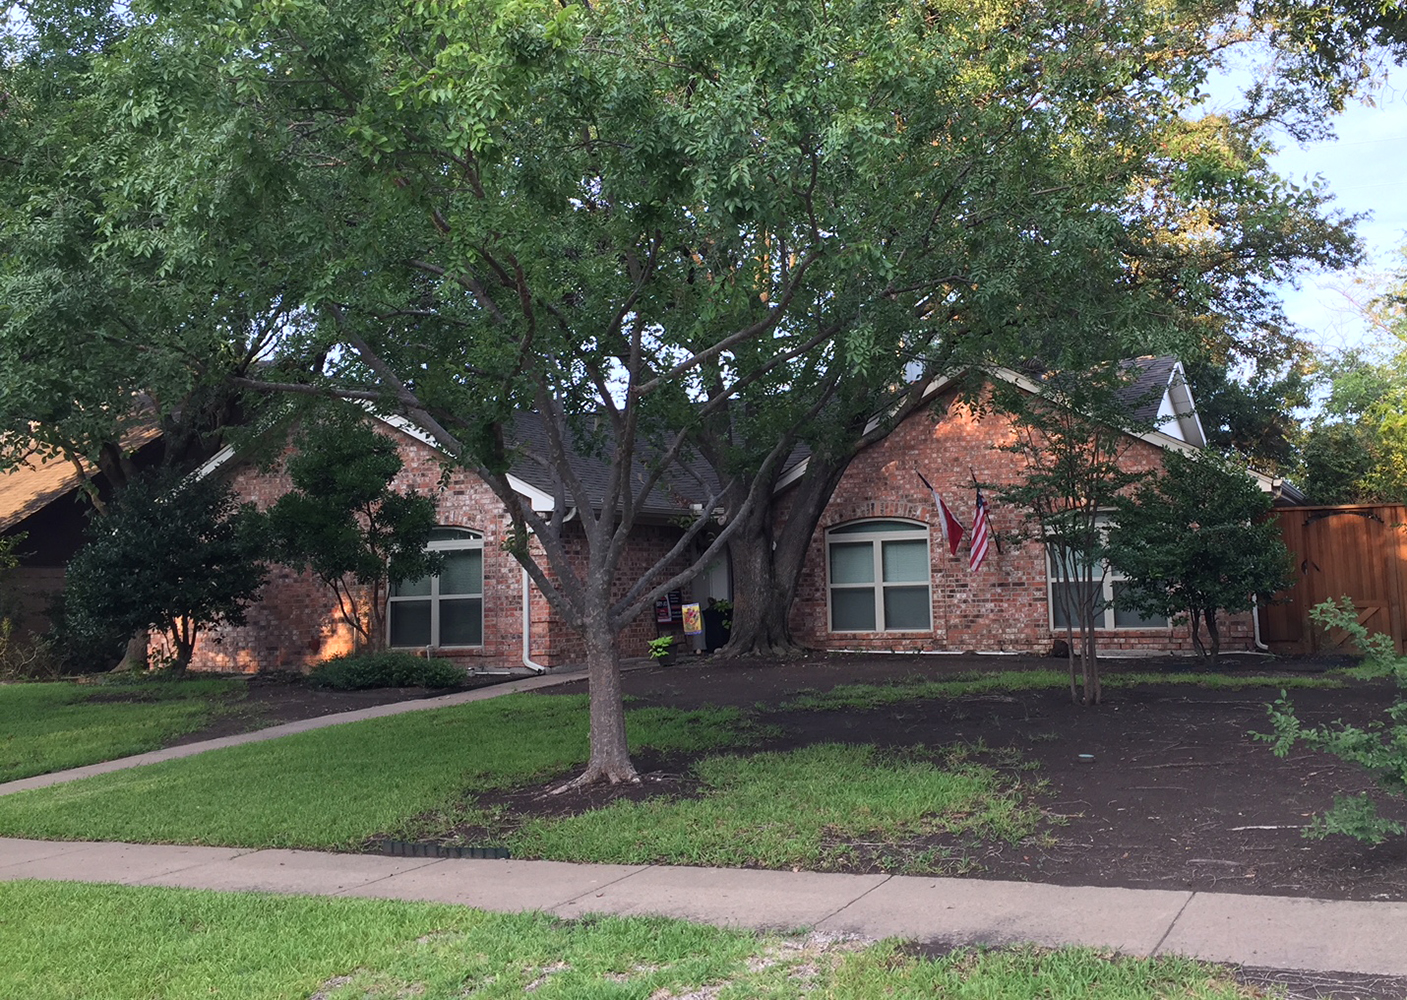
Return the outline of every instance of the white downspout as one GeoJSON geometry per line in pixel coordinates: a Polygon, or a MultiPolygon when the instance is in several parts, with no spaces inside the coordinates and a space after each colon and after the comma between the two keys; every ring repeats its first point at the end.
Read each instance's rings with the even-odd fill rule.
{"type": "Polygon", "coordinates": [[[530,614],[530,578],[526,568],[522,568],[522,662],[524,666],[538,674],[543,674],[547,672],[547,667],[532,660],[530,654],[531,619],[530,614]]]}
{"type": "Polygon", "coordinates": [[[1258,603],[1258,597],[1253,595],[1252,619],[1253,621],[1253,643],[1256,650],[1265,653],[1270,653],[1270,648],[1262,641],[1261,634],[1261,626],[1259,618],[1260,610],[1258,603]]]}

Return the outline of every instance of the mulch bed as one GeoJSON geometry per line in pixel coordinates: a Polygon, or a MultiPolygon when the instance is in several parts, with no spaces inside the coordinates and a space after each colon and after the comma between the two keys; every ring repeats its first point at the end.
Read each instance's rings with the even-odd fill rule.
{"type": "MultiPolygon", "coordinates": [[[[1105,689],[1104,704],[1089,709],[1072,705],[1067,691],[1040,691],[909,702],[868,711],[761,712],[759,722],[781,726],[786,734],[762,749],[785,749],[819,742],[938,747],[960,742],[1013,751],[1039,767],[1020,776],[1047,782],[1038,800],[1051,818],[1052,843],[958,845],[977,863],[975,876],[1059,884],[1154,888],[1365,900],[1407,900],[1407,837],[1374,847],[1343,836],[1308,841],[1300,831],[1311,815],[1332,805],[1335,796],[1374,789],[1364,772],[1325,754],[1298,748],[1282,760],[1249,733],[1269,730],[1266,705],[1279,694],[1274,687],[1224,691],[1181,685],[1105,689]]],[[[883,657],[835,656],[764,665],[721,661],[627,672],[623,686],[633,705],[777,705],[804,688],[826,690],[843,683],[880,683],[918,675],[937,678],[976,669],[1060,668],[1059,662],[1026,658],[897,656],[883,657]]],[[[1292,699],[1306,723],[1342,719],[1363,724],[1382,717],[1394,694],[1390,684],[1351,682],[1346,688],[1291,690],[1292,699]]],[[[503,797],[510,813],[556,815],[597,807],[612,795],[607,789],[549,797],[544,786],[503,797]]],[[[651,761],[636,761],[651,780],[618,793],[635,799],[653,794],[692,794],[687,760],[671,759],[652,774],[651,761]]],[[[1222,671],[1304,673],[1324,670],[1324,663],[1227,659],[1222,671]]],[[[1181,660],[1109,661],[1104,673],[1154,669],[1187,672],[1191,664],[1181,660]]],[[[1382,814],[1407,822],[1407,803],[1388,801],[1382,814]]],[[[583,682],[549,689],[542,696],[585,690],[583,682]]]]}

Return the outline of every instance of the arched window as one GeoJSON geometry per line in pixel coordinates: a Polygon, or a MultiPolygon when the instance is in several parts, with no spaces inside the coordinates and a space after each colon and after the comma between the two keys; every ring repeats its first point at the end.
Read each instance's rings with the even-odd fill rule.
{"type": "Polygon", "coordinates": [[[434,647],[438,648],[479,647],[483,645],[483,535],[466,529],[442,527],[433,530],[427,548],[444,556],[439,575],[394,584],[391,588],[388,612],[389,643],[393,647],[434,647]]]}
{"type": "Polygon", "coordinates": [[[931,571],[928,528],[921,523],[892,520],[859,521],[829,530],[827,537],[827,553],[830,632],[925,631],[931,630],[931,571]]]}

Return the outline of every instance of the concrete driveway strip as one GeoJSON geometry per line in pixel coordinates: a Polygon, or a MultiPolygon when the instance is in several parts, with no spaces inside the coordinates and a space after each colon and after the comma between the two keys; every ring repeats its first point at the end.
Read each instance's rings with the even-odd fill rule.
{"type": "Polygon", "coordinates": [[[1156,949],[1191,896],[1191,892],[1055,886],[1033,883],[896,876],[817,925],[818,929],[875,938],[894,936],[923,941],[996,944],[1028,942],[1048,946],[1075,944],[1109,947],[1131,955],[1148,956],[1156,949]]]}
{"type": "Polygon", "coordinates": [[[1214,961],[1228,961],[1264,967],[1309,970],[1327,970],[1389,976],[1407,976],[1407,903],[1337,901],[1200,892],[1194,896],[1159,949],[1159,954],[1176,954],[1214,961]]]}
{"type": "Polygon", "coordinates": [[[35,842],[0,840],[0,880],[39,879],[131,884],[220,861],[227,861],[249,851],[244,849],[90,842],[76,842],[66,845],[71,849],[45,855],[34,849],[30,859],[11,864],[3,859],[30,849],[22,846],[18,850],[11,845],[27,845],[35,842]]]}
{"type": "Polygon", "coordinates": [[[814,926],[840,908],[850,904],[888,879],[885,875],[855,875],[682,867],[653,867],[553,908],[558,916],[571,917],[600,912],[622,915],[650,914],[726,926],[768,930],[814,926]]]}
{"type": "Polygon", "coordinates": [[[257,891],[292,894],[335,895],[414,870],[444,864],[440,860],[428,858],[395,858],[377,855],[331,854],[309,851],[267,849],[242,853],[234,857],[215,860],[198,866],[160,874],[143,880],[141,884],[234,891],[257,891]]]}
{"type": "Polygon", "coordinates": [[[605,887],[644,870],[644,866],[608,865],[580,865],[561,862],[535,861],[455,859],[413,870],[346,891],[343,895],[459,904],[500,912],[519,912],[531,910],[551,910],[572,899],[599,891],[605,887]]]}

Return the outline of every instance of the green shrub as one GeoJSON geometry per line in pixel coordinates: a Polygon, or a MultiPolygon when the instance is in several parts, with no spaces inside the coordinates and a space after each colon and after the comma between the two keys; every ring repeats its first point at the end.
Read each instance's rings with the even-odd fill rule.
{"type": "Polygon", "coordinates": [[[355,653],[331,659],[318,666],[308,677],[309,685],[340,690],[357,690],[375,688],[420,686],[430,688],[453,688],[465,684],[466,671],[448,660],[424,659],[408,653],[382,651],[366,653],[355,653]]]}
{"type": "MultiPolygon", "coordinates": [[[[1327,752],[1364,769],[1387,793],[1399,797],[1407,796],[1407,658],[1397,656],[1392,638],[1368,631],[1358,620],[1353,600],[1344,595],[1339,602],[1327,601],[1311,608],[1310,617],[1325,629],[1339,629],[1348,633],[1364,656],[1360,665],[1349,672],[1364,679],[1388,677],[1395,681],[1398,692],[1384,719],[1371,721],[1365,728],[1339,722],[1309,727],[1302,725],[1285,693],[1268,709],[1274,732],[1253,735],[1272,744],[1275,755],[1283,757],[1298,743],[1327,752]]],[[[1402,823],[1379,817],[1374,800],[1362,793],[1352,796],[1336,796],[1333,807],[1304,827],[1304,836],[1318,839],[1333,834],[1344,834],[1375,844],[1407,831],[1402,823]]]]}

